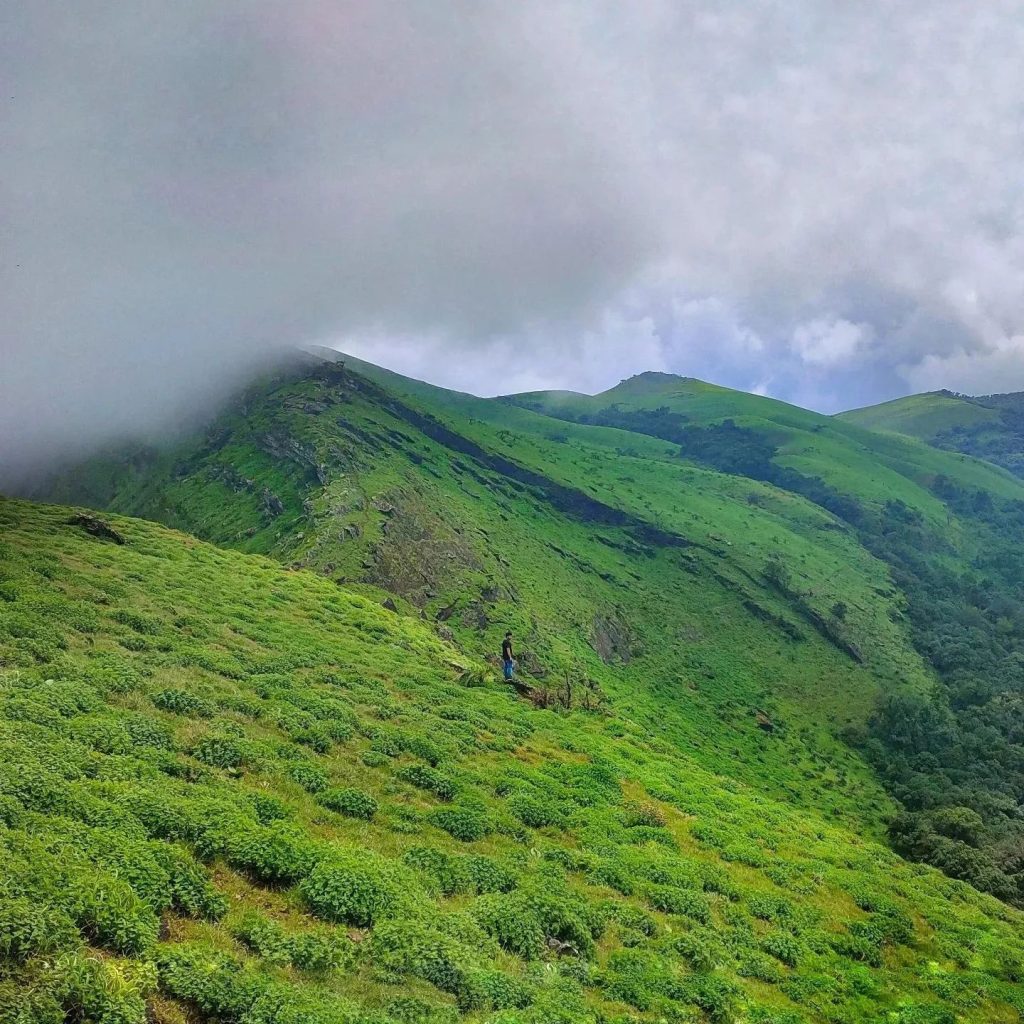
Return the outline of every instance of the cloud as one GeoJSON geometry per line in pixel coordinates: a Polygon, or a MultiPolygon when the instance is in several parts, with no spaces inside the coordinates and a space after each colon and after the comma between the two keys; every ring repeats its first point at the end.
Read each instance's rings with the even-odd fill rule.
{"type": "Polygon", "coordinates": [[[790,4],[636,3],[307,0],[202,2],[0,0],[0,76],[6,128],[0,141],[0,302],[0,486],[58,455],[79,453],[107,438],[187,423],[246,374],[291,345],[328,339],[444,383],[489,393],[521,386],[603,387],[638,369],[666,368],[830,409],[889,397],[922,383],[994,391],[1016,377],[1024,275],[1024,201],[1018,181],[1024,146],[1019,127],[1024,21],[1011,0],[870,6],[851,1],[797,0],[790,4]]]}
{"type": "Polygon", "coordinates": [[[833,319],[819,318],[797,326],[792,335],[791,349],[805,363],[811,366],[827,368],[849,365],[857,359],[873,341],[874,331],[870,325],[857,324],[845,319],[833,319]]]}

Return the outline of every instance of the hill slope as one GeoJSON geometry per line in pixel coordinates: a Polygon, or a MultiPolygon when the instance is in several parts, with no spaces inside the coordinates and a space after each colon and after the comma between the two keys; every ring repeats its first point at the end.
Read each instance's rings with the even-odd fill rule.
{"type": "Polygon", "coordinates": [[[700,749],[710,768],[750,779],[799,801],[854,815],[870,830],[890,809],[868,771],[831,733],[864,722],[883,687],[926,688],[928,673],[909,641],[885,567],[862,549],[825,511],[778,490],[681,463],[662,441],[591,427],[574,427],[508,406],[334,365],[258,388],[215,424],[207,438],[161,455],[141,473],[121,473],[115,494],[98,504],[160,520],[210,539],[314,569],[341,583],[371,585],[400,596],[453,633],[463,648],[484,657],[496,649],[506,625],[514,629],[527,675],[559,685],[566,676],[594,679],[636,718],[677,745],[700,749]],[[769,561],[783,559],[808,592],[799,608],[762,574],[769,561]],[[757,709],[785,726],[768,743],[753,719],[757,709]],[[808,788],[805,773],[822,774],[824,757],[842,774],[808,788]],[[840,600],[850,609],[835,623],[829,609],[840,600]],[[275,515],[266,512],[263,487],[272,489],[275,515]]]}
{"type": "Polygon", "coordinates": [[[272,556],[421,613],[474,657],[492,654],[507,624],[517,635],[525,681],[542,704],[562,692],[606,691],[611,705],[673,748],[693,753],[704,766],[878,836],[889,819],[898,848],[1009,899],[1024,900],[1024,751],[1017,726],[1024,647],[1024,575],[1019,540],[1024,532],[1024,484],[996,467],[764,399],[666,375],[642,375],[601,396],[532,395],[499,401],[454,394],[351,360],[284,375],[254,387],[205,434],[167,452],[141,452],[76,470],[52,494],[156,519],[224,545],[272,556]]]}
{"type": "Polygon", "coordinates": [[[460,1020],[515,1024],[702,1019],[768,1022],[1015,1020],[1023,1008],[1021,914],[929,869],[916,867],[820,816],[718,776],[611,705],[606,714],[543,710],[473,671],[463,655],[418,618],[397,614],[310,571],[289,571],[264,558],[217,549],[150,523],[113,517],[99,523],[66,508],[0,500],[0,846],[0,1020],[261,1024],[438,1024],[460,1020]]]}
{"type": "Polygon", "coordinates": [[[913,436],[941,449],[960,452],[995,463],[1020,476],[1024,476],[1024,393],[972,397],[941,391],[906,397],[879,405],[840,414],[837,419],[875,430],[889,431],[913,436]]]}

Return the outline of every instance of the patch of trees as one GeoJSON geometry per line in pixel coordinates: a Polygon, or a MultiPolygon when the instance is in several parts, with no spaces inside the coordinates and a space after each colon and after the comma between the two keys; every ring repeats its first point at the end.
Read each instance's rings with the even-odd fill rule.
{"type": "Polygon", "coordinates": [[[1020,403],[1022,396],[1018,395],[995,396],[976,403],[989,407],[997,408],[1000,418],[998,422],[984,422],[968,425],[957,425],[937,434],[931,442],[935,447],[971,455],[1002,466],[1018,476],[1024,477],[1024,408],[1020,403]]]}

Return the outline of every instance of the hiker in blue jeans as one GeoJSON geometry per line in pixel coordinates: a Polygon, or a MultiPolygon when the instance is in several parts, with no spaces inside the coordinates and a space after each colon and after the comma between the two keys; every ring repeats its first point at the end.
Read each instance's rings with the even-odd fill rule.
{"type": "Polygon", "coordinates": [[[511,680],[514,675],[514,669],[515,665],[512,644],[512,632],[506,632],[502,646],[502,657],[504,676],[504,680],[511,680]]]}

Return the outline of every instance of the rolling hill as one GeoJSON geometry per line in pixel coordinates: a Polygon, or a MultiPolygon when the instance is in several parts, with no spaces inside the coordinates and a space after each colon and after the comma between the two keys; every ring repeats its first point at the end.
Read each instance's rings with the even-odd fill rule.
{"type": "MultiPolygon", "coordinates": [[[[565,424],[531,411],[433,388],[350,361],[320,366],[258,387],[216,423],[204,439],[152,457],[143,470],[94,466],[94,485],[79,471],[60,499],[88,500],[90,486],[115,485],[90,503],[168,523],[214,542],[264,554],[382,596],[385,590],[450,630],[462,647],[478,656],[492,655],[506,626],[515,631],[529,675],[558,683],[567,674],[595,680],[634,715],[677,743],[701,748],[710,768],[754,779],[797,801],[811,799],[876,830],[893,809],[862,764],[835,735],[844,728],[863,726],[882,689],[925,690],[929,684],[927,668],[913,647],[886,569],[827,511],[779,489],[682,462],[664,441],[611,428],[565,424]],[[818,756],[835,757],[850,776],[844,784],[807,788],[804,778],[818,756]],[[802,588],[796,602],[764,576],[765,567],[782,562],[802,588]],[[758,709],[789,726],[767,745],[753,721],[758,709]],[[840,601],[847,608],[840,622],[830,612],[840,601]]],[[[922,489],[917,498],[928,507],[936,501],[922,489]]]]}
{"type": "MultiPolygon", "coordinates": [[[[636,903],[653,875],[614,882],[588,858],[613,856],[601,835],[612,818],[584,823],[572,796],[496,780],[511,759],[546,772],[550,761],[609,765],[623,802],[652,808],[641,843],[687,852],[681,792],[707,801],[696,826],[735,878],[771,868],[789,831],[801,847],[819,829],[836,848],[872,850],[863,878],[911,916],[914,935],[838,955],[896,975],[855,993],[847,985],[862,969],[832,958],[832,939],[807,938],[815,981],[748,974],[733,950],[731,896],[697,914],[711,956],[654,952],[602,925],[592,942],[544,924],[546,978],[576,972],[554,995],[497,924],[484,959],[450,955],[450,977],[491,980],[441,983],[407,958],[377,960],[376,929],[366,931],[370,960],[328,970],[329,987],[367,999],[378,1019],[440,1021],[444,1002],[473,1021],[688,1019],[686,1013],[750,1021],[878,1020],[1012,1019],[1016,977],[982,957],[952,958],[941,926],[962,919],[917,886],[969,903],[971,921],[999,941],[1020,925],[1014,912],[962,883],[1024,903],[1024,739],[1019,732],[1024,656],[1024,481],[991,464],[904,437],[685,378],[644,373],[599,396],[544,392],[489,400],[450,392],[329,352],[254,383],[200,433],[162,449],[127,446],[58,475],[39,496],[154,521],[219,546],[215,548],[134,520],[109,519],[121,533],[152,539],[118,546],[66,528],[69,511],[9,503],[7,513],[23,536],[18,557],[48,559],[47,532],[76,548],[61,573],[102,550],[119,608],[155,617],[152,636],[126,620],[82,659],[140,658],[145,680],[127,695],[100,693],[107,702],[172,727],[170,777],[223,782],[279,786],[265,756],[205,762],[193,744],[288,742],[312,749],[333,790],[360,790],[337,801],[384,808],[385,830],[365,840],[374,855],[404,857],[446,820],[393,787],[385,763],[474,779],[457,809],[491,829],[469,843],[527,843],[500,848],[502,865],[557,862],[575,899],[600,904],[594,880],[636,903]],[[305,715],[300,738],[278,720],[285,676],[319,699],[349,699],[317,674],[344,677],[345,657],[386,689],[400,725],[408,697],[413,731],[437,741],[451,730],[430,709],[456,704],[446,722],[492,722],[487,768],[466,744],[425,755],[378,738],[390,725],[354,725],[359,765],[345,741],[321,734],[344,709],[305,715]],[[185,557],[210,559],[188,595],[180,566],[172,601],[153,611],[150,576],[185,557]],[[506,627],[514,630],[521,668],[517,691],[493,683],[489,668],[506,627]],[[237,641],[270,622],[257,663],[286,647],[281,669],[238,667],[237,641]],[[777,849],[735,857],[743,829],[769,822],[777,849]],[[513,789],[529,806],[518,839],[498,827],[513,789]],[[149,685],[182,642],[195,660],[176,667],[174,684],[149,685]],[[361,641],[324,606],[376,623],[361,641]],[[388,983],[431,1005],[402,1017],[388,983]],[[549,1008],[571,989],[579,1009],[560,1019],[549,1008]],[[886,840],[906,857],[939,865],[955,882],[884,850],[886,840]],[[279,710],[235,712],[253,693],[279,710]],[[164,688],[186,693],[179,708],[161,706],[164,688]],[[652,980],[669,970],[690,981],[666,988],[652,980]],[[344,658],[325,653],[336,627],[344,658]],[[527,986],[514,998],[486,988],[527,986]],[[166,552],[141,565],[139,549],[166,552]]],[[[287,949],[300,914],[317,914],[304,873],[275,881],[245,857],[187,834],[170,837],[211,870],[287,949]]],[[[226,924],[172,927],[168,940],[202,941],[183,977],[224,975],[317,991],[288,953],[262,946],[228,913],[226,924]]],[[[20,589],[34,570],[23,570],[3,614],[17,611],[0,666],[13,670],[11,688],[43,684],[68,657],[20,589]]],[[[163,938],[144,955],[161,970],[159,1004],[170,1022],[179,1005],[242,1024],[317,1017],[208,1005],[160,959],[163,938]]],[[[290,819],[300,832],[332,837],[340,813],[297,782],[290,819]]],[[[851,927],[837,908],[879,914],[875,899],[836,893],[815,919],[829,935],[851,927]]],[[[480,924],[490,896],[465,883],[431,900],[480,924]]],[[[695,922],[669,908],[660,936],[689,949],[695,922]]],[[[436,943],[483,942],[431,918],[436,943]]],[[[103,588],[95,582],[71,588],[80,600],[103,588]]],[[[173,900],[157,909],[169,921],[182,917],[173,900]]],[[[540,883],[528,871],[516,892],[540,883]]]]}
{"type": "Polygon", "coordinates": [[[893,432],[915,437],[943,450],[960,452],[998,464],[1019,476],[1024,476],[1024,394],[1016,393],[975,397],[941,391],[910,396],[878,405],[840,414],[837,419],[874,430],[893,432]]]}

